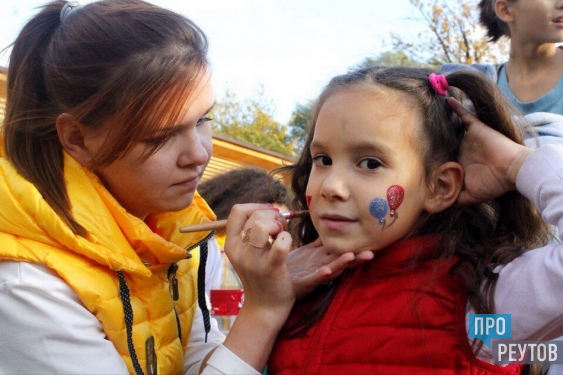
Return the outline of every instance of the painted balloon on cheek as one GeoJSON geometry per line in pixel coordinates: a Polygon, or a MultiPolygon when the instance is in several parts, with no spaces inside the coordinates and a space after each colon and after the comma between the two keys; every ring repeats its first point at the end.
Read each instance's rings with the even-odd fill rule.
{"type": "Polygon", "coordinates": [[[310,205],[311,199],[312,197],[307,195],[306,198],[307,209],[310,205]]]}
{"type": "Polygon", "coordinates": [[[387,193],[387,201],[389,205],[390,211],[390,216],[397,220],[398,214],[396,211],[403,201],[404,197],[404,190],[401,186],[397,185],[393,185],[388,188],[387,193]]]}
{"type": "Polygon", "coordinates": [[[383,227],[385,223],[385,218],[388,209],[386,201],[380,198],[376,198],[371,201],[369,208],[370,214],[374,217],[378,219],[380,223],[383,227]]]}

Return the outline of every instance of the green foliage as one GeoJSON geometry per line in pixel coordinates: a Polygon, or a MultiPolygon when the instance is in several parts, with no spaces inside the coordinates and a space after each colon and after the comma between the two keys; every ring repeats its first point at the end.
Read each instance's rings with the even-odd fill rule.
{"type": "Polygon", "coordinates": [[[295,147],[295,142],[288,135],[288,127],[277,122],[273,119],[274,105],[264,97],[263,87],[259,89],[255,98],[250,98],[240,101],[232,91],[227,90],[222,101],[217,103],[210,115],[214,120],[214,131],[215,133],[284,155],[291,156],[295,147]]]}
{"type": "Polygon", "coordinates": [[[290,134],[295,143],[295,152],[296,156],[301,152],[305,144],[307,138],[308,130],[308,126],[310,118],[310,114],[312,107],[312,103],[310,102],[306,104],[298,103],[292,113],[291,118],[288,124],[290,130],[290,134]]]}

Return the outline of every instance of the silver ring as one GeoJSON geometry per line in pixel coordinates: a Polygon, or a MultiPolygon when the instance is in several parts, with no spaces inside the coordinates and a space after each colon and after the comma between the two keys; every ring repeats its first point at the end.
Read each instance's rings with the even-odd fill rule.
{"type": "Polygon", "coordinates": [[[259,245],[252,242],[253,241],[248,240],[249,244],[254,247],[256,248],[263,249],[268,247],[266,246],[270,243],[268,241],[267,243],[263,245],[259,245]]]}
{"type": "Polygon", "coordinates": [[[250,231],[251,231],[251,227],[245,230],[243,229],[241,232],[241,236],[242,242],[246,242],[249,241],[250,231]]]}

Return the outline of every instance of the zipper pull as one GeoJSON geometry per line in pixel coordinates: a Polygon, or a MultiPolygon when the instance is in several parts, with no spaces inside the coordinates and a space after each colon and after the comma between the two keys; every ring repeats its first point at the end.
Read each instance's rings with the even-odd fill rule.
{"type": "Polygon", "coordinates": [[[178,301],[179,297],[178,281],[176,277],[176,272],[178,268],[178,264],[172,264],[169,269],[168,271],[168,275],[170,287],[170,294],[171,294],[174,301],[178,301]]]}

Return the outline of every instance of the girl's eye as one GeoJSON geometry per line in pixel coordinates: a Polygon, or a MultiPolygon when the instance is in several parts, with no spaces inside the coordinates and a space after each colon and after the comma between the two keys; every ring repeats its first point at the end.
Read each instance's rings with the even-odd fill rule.
{"type": "Polygon", "coordinates": [[[380,167],[383,164],[378,159],[372,158],[367,158],[360,161],[359,166],[361,169],[374,170],[380,167]]]}
{"type": "Polygon", "coordinates": [[[314,164],[318,166],[328,166],[332,165],[332,159],[329,157],[325,155],[318,155],[320,156],[315,156],[313,159],[314,164]]]}
{"type": "Polygon", "coordinates": [[[213,121],[213,119],[207,116],[203,116],[205,117],[200,118],[197,123],[196,126],[198,126],[202,125],[207,122],[212,121],[213,121]]]}

